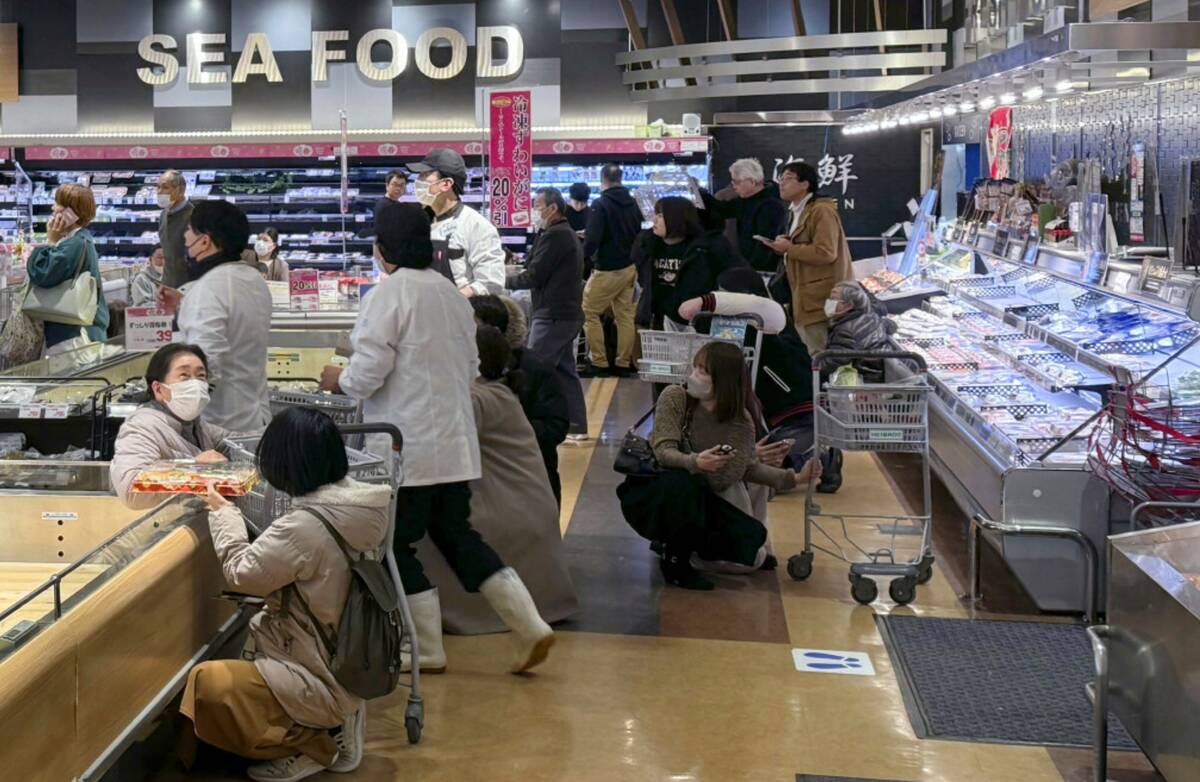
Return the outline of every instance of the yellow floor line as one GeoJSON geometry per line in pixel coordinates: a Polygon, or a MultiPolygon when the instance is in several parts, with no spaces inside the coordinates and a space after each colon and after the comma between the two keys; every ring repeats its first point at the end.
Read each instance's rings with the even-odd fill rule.
{"type": "Polygon", "coordinates": [[[589,440],[582,444],[565,444],[559,447],[559,470],[562,487],[562,506],[560,514],[560,529],[564,536],[568,528],[591,460],[614,394],[620,381],[615,378],[593,379],[587,389],[585,400],[587,404],[589,440]]]}

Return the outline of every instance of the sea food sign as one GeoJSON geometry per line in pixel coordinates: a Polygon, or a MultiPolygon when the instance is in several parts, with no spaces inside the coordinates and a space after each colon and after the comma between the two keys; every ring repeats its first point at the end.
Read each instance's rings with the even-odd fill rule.
{"type": "MultiPolygon", "coordinates": [[[[467,58],[467,41],[460,31],[446,27],[436,27],[425,31],[418,37],[413,48],[416,68],[428,78],[442,80],[454,78],[465,69],[467,58]],[[440,67],[433,64],[430,52],[439,41],[449,45],[451,52],[450,62],[440,67]]],[[[396,30],[381,28],[368,31],[355,45],[355,57],[358,69],[365,78],[389,82],[402,74],[408,66],[409,42],[396,30]],[[390,49],[390,59],[377,64],[371,57],[373,46],[384,42],[390,49]]],[[[523,40],[518,29],[511,26],[477,27],[477,78],[505,79],[518,75],[523,65],[523,40]],[[499,62],[494,56],[493,43],[498,39],[507,44],[507,56],[499,62]]],[[[219,84],[228,81],[228,73],[215,68],[225,64],[225,34],[196,32],[186,35],[187,83],[192,84],[219,84]]],[[[179,74],[178,42],[174,36],[153,33],[139,41],[138,54],[149,66],[136,69],[138,77],[149,86],[173,84],[179,74]]],[[[232,83],[244,83],[252,76],[262,76],[269,82],[282,82],[283,78],[266,33],[248,33],[233,72],[232,83]]],[[[312,31],[311,79],[314,83],[327,81],[327,63],[346,60],[349,53],[349,30],[312,31]]]]}

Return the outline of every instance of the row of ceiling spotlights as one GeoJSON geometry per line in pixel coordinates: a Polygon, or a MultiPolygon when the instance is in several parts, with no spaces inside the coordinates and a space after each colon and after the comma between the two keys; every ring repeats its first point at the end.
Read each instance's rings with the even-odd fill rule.
{"type": "MultiPolygon", "coordinates": [[[[891,113],[880,119],[869,118],[843,126],[843,135],[857,135],[927,122],[945,117],[952,117],[959,113],[968,114],[978,110],[988,110],[998,105],[1013,105],[1018,101],[1015,92],[1004,92],[999,97],[987,96],[980,98],[978,102],[964,101],[956,105],[952,104],[941,106],[921,106],[909,111],[898,111],[891,113]]],[[[1039,86],[1033,86],[1023,91],[1022,96],[1027,102],[1037,101],[1043,97],[1045,91],[1039,86]]],[[[1056,84],[1055,90],[1058,95],[1072,92],[1078,86],[1070,80],[1063,80],[1056,84]]]]}

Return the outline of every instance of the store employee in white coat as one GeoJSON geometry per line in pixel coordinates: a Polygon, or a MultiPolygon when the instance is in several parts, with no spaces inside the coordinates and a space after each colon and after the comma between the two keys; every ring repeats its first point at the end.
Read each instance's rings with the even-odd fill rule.
{"type": "Polygon", "coordinates": [[[465,296],[496,294],[504,294],[506,273],[504,252],[497,228],[478,212],[466,206],[462,200],[466,179],[466,167],[462,157],[451,149],[433,149],[422,161],[407,166],[417,177],[414,189],[417,200],[435,214],[431,237],[434,241],[443,240],[448,243],[449,265],[456,285],[465,296]]]}
{"type": "Polygon", "coordinates": [[[240,261],[250,234],[247,218],[239,208],[224,201],[197,201],[184,234],[189,282],[179,290],[160,288],[160,303],[169,308],[177,308],[181,341],[200,347],[208,357],[208,379],[213,385],[210,403],[202,415],[205,421],[231,431],[244,432],[261,430],[271,419],[268,394],[267,360],[272,301],[268,286],[256,269],[240,261]]]}
{"type": "Polygon", "coordinates": [[[415,204],[384,204],[376,221],[375,255],[387,277],[374,289],[361,310],[352,339],[353,356],[344,371],[328,365],[322,373],[322,388],[364,400],[364,420],[393,423],[404,434],[402,480],[398,491],[394,554],[411,608],[424,672],[441,672],[447,665],[441,639],[441,611],[437,592],[416,556],[415,544],[428,534],[468,593],[480,592],[513,633],[516,649],[514,672],[524,671],[545,659],[554,633],[541,618],[524,584],[470,524],[471,481],[481,477],[481,459],[470,389],[479,371],[473,309],[442,274],[431,267],[434,259],[428,217],[415,204]]]}

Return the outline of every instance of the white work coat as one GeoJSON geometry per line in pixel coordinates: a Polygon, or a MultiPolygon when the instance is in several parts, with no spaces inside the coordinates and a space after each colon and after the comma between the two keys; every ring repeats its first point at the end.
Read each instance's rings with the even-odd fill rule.
{"type": "MultiPolygon", "coordinates": [[[[363,304],[351,338],[352,355],[348,367],[341,373],[340,386],[345,394],[364,401],[364,422],[387,422],[398,426],[404,438],[402,486],[418,486],[468,481],[481,477],[480,454],[470,390],[479,369],[473,309],[465,297],[438,271],[401,268],[378,284],[363,304]]],[[[371,450],[378,453],[378,440],[373,438],[371,450]]]]}
{"type": "Polygon", "coordinates": [[[260,272],[244,263],[235,261],[221,264],[196,281],[186,286],[178,315],[178,323],[183,341],[201,347],[207,355],[209,380],[213,386],[210,403],[202,414],[205,421],[231,431],[248,432],[262,429],[271,420],[267,378],[268,344],[273,298],[260,272]]]}
{"type": "Polygon", "coordinates": [[[460,289],[470,286],[477,295],[504,294],[506,278],[505,257],[497,228],[479,213],[460,202],[454,209],[438,218],[431,227],[431,239],[436,240],[446,240],[449,246],[449,262],[456,286],[460,289]]]}

